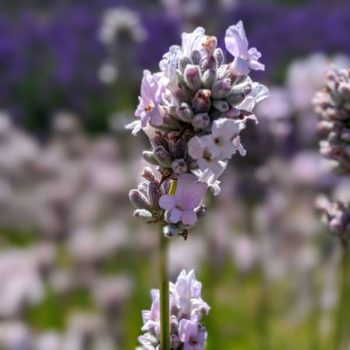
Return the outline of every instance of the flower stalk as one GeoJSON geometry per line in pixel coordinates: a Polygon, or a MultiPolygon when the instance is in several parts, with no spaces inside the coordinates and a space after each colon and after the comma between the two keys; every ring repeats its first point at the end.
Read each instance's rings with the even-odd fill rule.
{"type": "Polygon", "coordinates": [[[339,294],[338,305],[336,313],[335,334],[334,332],[335,349],[344,350],[348,349],[349,341],[349,337],[350,305],[349,301],[350,289],[350,253],[349,248],[347,244],[343,244],[341,254],[340,268],[339,285],[339,294]]]}
{"type": "Polygon", "coordinates": [[[169,239],[165,237],[162,233],[163,228],[164,227],[160,226],[160,256],[159,260],[160,276],[160,331],[161,335],[160,340],[161,350],[170,350],[170,322],[169,299],[169,285],[167,264],[168,248],[169,239]]]}

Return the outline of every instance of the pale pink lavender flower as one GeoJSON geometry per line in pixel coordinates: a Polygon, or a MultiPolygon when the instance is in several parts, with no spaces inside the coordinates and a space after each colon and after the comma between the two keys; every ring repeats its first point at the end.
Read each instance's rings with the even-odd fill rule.
{"type": "Polygon", "coordinates": [[[232,155],[236,153],[237,148],[243,156],[242,147],[239,142],[234,143],[233,140],[237,138],[241,130],[245,128],[245,124],[238,121],[222,118],[221,118],[213,122],[212,131],[211,138],[212,136],[214,146],[213,147],[214,151],[219,155],[220,159],[229,159],[232,155]]]}
{"type": "Polygon", "coordinates": [[[195,136],[189,141],[188,146],[188,151],[190,156],[197,161],[198,166],[202,170],[210,169],[215,173],[219,173],[224,167],[223,162],[220,162],[219,151],[216,146],[213,139],[210,135],[199,137],[195,136]]]}
{"type": "Polygon", "coordinates": [[[202,200],[207,189],[207,185],[203,183],[198,183],[196,177],[190,174],[180,174],[178,179],[176,191],[175,195],[163,195],[159,201],[160,207],[168,211],[169,213],[169,223],[176,223],[181,222],[186,225],[194,225],[197,220],[195,210],[199,205],[202,200]]]}
{"type": "Polygon", "coordinates": [[[145,128],[148,122],[154,125],[158,126],[162,124],[162,116],[159,107],[163,100],[163,96],[168,80],[164,77],[154,74],[147,70],[145,70],[143,74],[143,78],[141,86],[141,95],[139,98],[139,104],[135,113],[135,116],[139,117],[141,121],[141,126],[145,128]]]}
{"type": "Polygon", "coordinates": [[[250,69],[255,70],[264,70],[265,66],[261,63],[259,61],[261,54],[256,48],[250,48],[249,50],[248,42],[242,21],[240,21],[235,25],[230,26],[226,31],[225,42],[226,48],[235,58],[233,65],[234,73],[240,76],[244,76],[249,74],[250,69]]]}

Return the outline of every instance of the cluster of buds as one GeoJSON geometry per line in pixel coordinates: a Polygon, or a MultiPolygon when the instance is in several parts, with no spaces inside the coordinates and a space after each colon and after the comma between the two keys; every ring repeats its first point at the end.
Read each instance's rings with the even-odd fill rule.
{"type": "Polygon", "coordinates": [[[320,117],[319,128],[326,136],[326,140],[320,141],[320,152],[326,157],[332,159],[337,162],[337,166],[340,172],[350,174],[350,70],[333,68],[328,74],[324,88],[315,95],[314,102],[316,112],[320,117]]]}
{"type": "Polygon", "coordinates": [[[145,218],[151,222],[163,222],[165,235],[170,237],[178,234],[186,236],[188,228],[192,227],[206,211],[201,203],[208,188],[212,188],[215,195],[220,192],[219,179],[232,155],[236,154],[245,155],[245,150],[240,140],[240,133],[246,126],[248,120],[257,121],[253,111],[256,104],[268,96],[267,87],[251,80],[249,76],[250,70],[263,70],[265,66],[258,61],[262,54],[254,48],[249,48],[242,21],[229,27],[226,32],[225,43],[227,51],[234,57],[230,62],[226,63],[223,50],[217,46],[217,37],[207,36],[204,29],[199,27],[191,33],[183,33],[182,38],[182,46],[172,45],[160,62],[160,71],[154,74],[149,71],[144,71],[139,102],[135,115],[138,119],[127,126],[135,135],[142,129],[149,139],[153,149],[143,152],[144,159],[157,170],[157,174],[145,171],[146,183],[142,183],[137,190],[132,190],[129,197],[136,208],[135,215],[145,218]]]}
{"type": "MultiPolygon", "coordinates": [[[[207,336],[207,332],[203,324],[200,323],[202,316],[208,314],[210,307],[205,303],[201,297],[201,283],[196,280],[193,270],[187,273],[184,269],[178,277],[175,284],[170,283],[170,311],[171,315],[170,328],[170,348],[174,350],[180,349],[185,350],[199,350],[203,349],[207,336]]],[[[151,309],[143,311],[143,324],[142,331],[145,333],[139,337],[139,341],[142,346],[136,349],[159,350],[160,338],[160,309],[159,290],[151,290],[152,305],[151,309]]]]}
{"type": "MultiPolygon", "coordinates": [[[[320,151],[322,155],[335,161],[336,163],[336,170],[343,175],[350,176],[350,69],[338,69],[334,67],[328,74],[324,88],[315,95],[314,101],[315,109],[320,118],[319,125],[319,129],[326,134],[326,140],[320,141],[320,151]]],[[[329,228],[339,236],[343,244],[347,245],[350,240],[350,203],[345,203],[339,201],[332,203],[325,199],[320,206],[326,218],[329,228]]]]}

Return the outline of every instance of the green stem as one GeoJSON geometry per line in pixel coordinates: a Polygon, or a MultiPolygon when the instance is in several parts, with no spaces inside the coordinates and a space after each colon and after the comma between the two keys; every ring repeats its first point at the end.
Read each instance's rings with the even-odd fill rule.
{"type": "Polygon", "coordinates": [[[163,234],[161,224],[160,241],[160,258],[159,262],[160,272],[160,280],[161,284],[160,289],[160,327],[161,325],[160,333],[161,331],[160,348],[162,350],[170,350],[170,328],[169,321],[170,323],[169,300],[169,285],[167,267],[167,258],[168,244],[168,240],[163,234]]]}
{"type": "Polygon", "coordinates": [[[349,249],[347,245],[343,245],[341,260],[340,270],[339,287],[339,296],[337,309],[336,316],[336,323],[334,341],[335,341],[335,345],[334,349],[340,350],[344,349],[348,349],[349,335],[350,327],[349,322],[350,306],[349,302],[350,288],[350,260],[349,249]]]}
{"type": "Polygon", "coordinates": [[[267,282],[263,273],[264,272],[260,272],[262,281],[261,282],[260,293],[258,303],[257,328],[258,326],[258,343],[259,341],[258,350],[269,350],[269,327],[270,315],[269,294],[267,282]]]}

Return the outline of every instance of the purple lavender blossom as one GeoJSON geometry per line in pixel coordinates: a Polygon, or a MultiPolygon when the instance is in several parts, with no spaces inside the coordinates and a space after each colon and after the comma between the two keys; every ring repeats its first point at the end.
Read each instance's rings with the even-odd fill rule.
{"type": "Polygon", "coordinates": [[[159,203],[162,208],[168,211],[168,219],[169,223],[176,223],[181,222],[186,225],[194,225],[197,221],[195,210],[199,205],[207,189],[207,185],[204,183],[198,183],[196,178],[194,175],[186,174],[180,174],[178,181],[175,195],[163,195],[160,199],[159,203]]]}
{"type": "Polygon", "coordinates": [[[248,43],[242,21],[240,21],[235,25],[230,26],[226,31],[225,41],[226,49],[235,57],[235,61],[233,63],[233,68],[235,73],[240,76],[244,76],[248,74],[250,69],[255,70],[264,70],[265,66],[261,63],[259,61],[261,54],[255,47],[248,49],[248,43]]]}
{"type": "Polygon", "coordinates": [[[141,95],[139,98],[139,104],[135,113],[135,115],[141,119],[141,126],[145,128],[148,122],[154,125],[158,126],[162,124],[162,116],[160,111],[159,106],[163,101],[163,94],[164,94],[167,82],[167,79],[158,75],[154,74],[152,76],[151,71],[145,70],[143,74],[143,78],[141,88],[141,95]]]}

